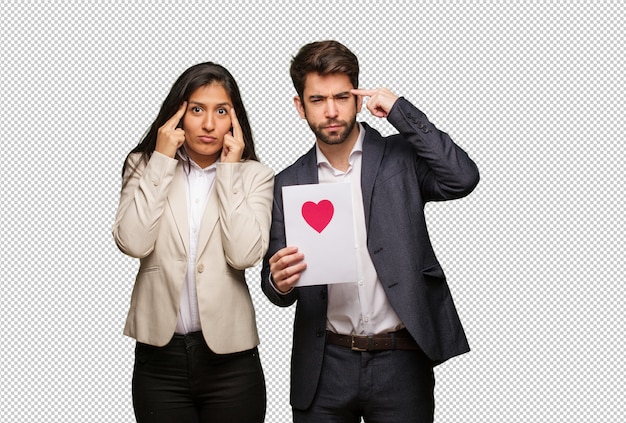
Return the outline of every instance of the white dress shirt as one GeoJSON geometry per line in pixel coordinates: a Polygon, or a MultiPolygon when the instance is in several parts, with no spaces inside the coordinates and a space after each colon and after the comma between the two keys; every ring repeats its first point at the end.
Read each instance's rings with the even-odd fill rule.
{"type": "Polygon", "coordinates": [[[404,327],[388,300],[377,274],[367,248],[367,237],[361,185],[362,146],[365,133],[364,129],[359,123],[359,136],[349,157],[349,167],[345,172],[334,169],[317,145],[318,177],[320,183],[338,183],[349,182],[352,190],[352,201],[353,205],[357,258],[358,280],[354,283],[328,284],[327,329],[333,332],[346,335],[369,335],[385,333],[398,330],[404,327]]]}
{"type": "Polygon", "coordinates": [[[195,265],[198,239],[200,227],[207,202],[215,181],[217,164],[220,160],[203,169],[187,156],[184,150],[179,150],[178,155],[185,163],[185,174],[187,197],[190,247],[187,270],[180,300],[180,308],[175,333],[183,334],[201,330],[195,276],[195,265]]]}

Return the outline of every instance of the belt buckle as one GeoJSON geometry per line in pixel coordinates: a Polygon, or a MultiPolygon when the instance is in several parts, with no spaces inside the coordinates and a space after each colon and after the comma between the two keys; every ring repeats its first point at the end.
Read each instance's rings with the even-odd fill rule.
{"type": "Polygon", "coordinates": [[[354,351],[361,352],[365,352],[368,350],[365,348],[360,348],[356,346],[355,345],[355,336],[353,335],[351,335],[351,350],[354,351]]]}

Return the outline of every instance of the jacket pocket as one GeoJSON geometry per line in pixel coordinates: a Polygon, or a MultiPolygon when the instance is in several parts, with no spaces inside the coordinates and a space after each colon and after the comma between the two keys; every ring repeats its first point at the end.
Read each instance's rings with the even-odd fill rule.
{"type": "Polygon", "coordinates": [[[445,282],[446,278],[442,268],[439,264],[435,264],[430,266],[423,269],[422,273],[424,277],[427,282],[445,282]]]}
{"type": "Polygon", "coordinates": [[[149,266],[141,267],[140,266],[139,273],[145,273],[156,272],[160,271],[160,266],[158,265],[147,265],[149,266]]]}
{"type": "Polygon", "coordinates": [[[391,166],[383,171],[379,176],[380,183],[382,184],[387,183],[391,179],[397,176],[400,176],[406,173],[407,167],[404,162],[400,162],[395,166],[391,166]]]}

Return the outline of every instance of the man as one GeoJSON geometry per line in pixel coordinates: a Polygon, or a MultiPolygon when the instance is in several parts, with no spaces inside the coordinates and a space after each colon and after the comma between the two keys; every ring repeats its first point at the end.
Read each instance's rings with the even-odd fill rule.
{"type": "Polygon", "coordinates": [[[352,52],[337,41],[323,41],[305,45],[292,60],[290,71],[297,94],[293,101],[301,117],[306,119],[316,138],[316,146],[276,177],[269,250],[262,265],[262,289],[272,303],[286,307],[297,301],[291,368],[291,402],[295,422],[359,422],[361,417],[367,422],[432,422],[434,411],[434,385],[433,366],[453,356],[467,352],[469,348],[442,270],[434,254],[428,235],[423,210],[425,202],[460,198],[470,193],[479,181],[478,168],[465,152],[427,120],[426,116],[406,100],[386,89],[358,90],[358,60],[352,52]],[[286,246],[282,196],[282,186],[338,182],[351,182],[359,279],[352,283],[294,287],[306,266],[306,259],[295,246],[286,246]],[[369,97],[366,107],[375,116],[386,119],[400,132],[385,138],[365,123],[356,123],[356,115],[361,109],[364,97],[369,97]]]}

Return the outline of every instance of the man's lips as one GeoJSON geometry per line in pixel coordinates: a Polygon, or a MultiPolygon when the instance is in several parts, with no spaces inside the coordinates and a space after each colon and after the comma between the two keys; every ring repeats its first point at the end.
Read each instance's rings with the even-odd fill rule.
{"type": "Polygon", "coordinates": [[[344,126],[340,124],[333,124],[325,126],[325,129],[332,131],[337,130],[339,130],[344,126]]]}

